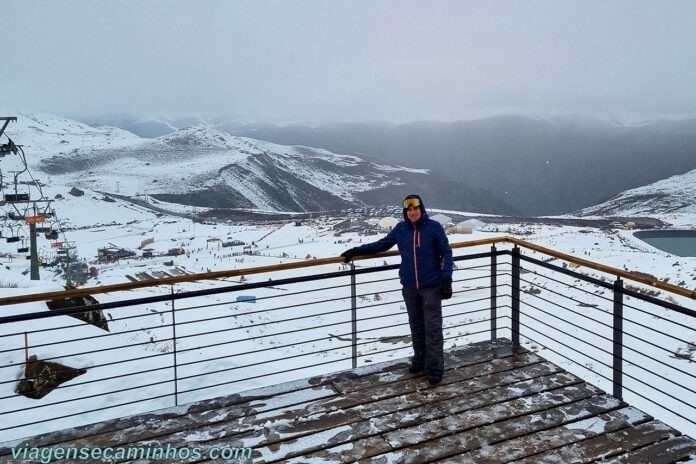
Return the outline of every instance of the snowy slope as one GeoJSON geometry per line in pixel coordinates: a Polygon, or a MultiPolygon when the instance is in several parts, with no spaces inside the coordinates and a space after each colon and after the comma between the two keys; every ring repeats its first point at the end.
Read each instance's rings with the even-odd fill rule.
{"type": "MultiPolygon", "coordinates": [[[[53,225],[60,228],[63,238],[74,242],[81,258],[97,268],[100,276],[87,282],[88,287],[128,282],[129,275],[170,270],[168,256],[106,264],[95,263],[97,249],[110,244],[135,250],[142,241],[153,237],[155,254],[164,253],[173,246],[181,246],[191,253],[174,258],[176,267],[191,273],[265,266],[305,260],[308,254],[319,258],[336,256],[353,244],[379,239],[382,235],[366,237],[351,232],[336,238],[331,226],[342,218],[318,220],[299,226],[281,221],[258,224],[196,223],[179,217],[160,214],[123,200],[107,201],[99,191],[154,190],[162,184],[175,193],[181,184],[192,185],[223,182],[253,198],[255,184],[244,186],[238,174],[244,173],[270,183],[285,179],[280,173],[262,169],[271,157],[277,161],[277,171],[292,173],[308,185],[328,183],[325,187],[332,196],[350,195],[354,192],[330,176],[343,169],[342,183],[351,178],[356,190],[380,181],[379,174],[392,174],[389,167],[374,167],[374,179],[365,179],[364,172],[350,176],[364,167],[360,159],[301,147],[285,147],[201,129],[187,129],[149,142],[111,128],[91,128],[65,120],[63,130],[49,130],[35,121],[21,129],[36,149],[43,142],[47,150],[26,152],[53,155],[52,149],[71,144],[63,159],[76,165],[77,174],[69,170],[42,178],[47,198],[63,197],[53,202],[57,216],[53,225]],[[230,252],[211,244],[209,240],[231,238],[258,245],[260,254],[238,260],[230,252]],[[78,198],[68,192],[74,184],[93,186],[78,198]],[[203,148],[192,158],[189,144],[203,148]]],[[[472,234],[449,236],[452,243],[509,234],[540,245],[614,267],[640,271],[688,288],[696,288],[696,258],[678,258],[653,248],[634,237],[630,231],[608,231],[565,226],[528,226],[496,224],[497,232],[476,231],[472,234]]],[[[6,432],[1,441],[171,405],[169,384],[141,391],[143,397],[163,398],[120,410],[108,409],[113,400],[85,382],[96,377],[96,366],[116,360],[116,356],[88,353],[101,347],[85,337],[98,333],[91,327],[82,324],[68,334],[79,339],[69,352],[84,353],[78,356],[37,344],[38,334],[29,339],[31,352],[44,357],[56,357],[72,366],[90,368],[89,373],[68,383],[89,399],[88,407],[95,410],[92,415],[42,423],[44,409],[54,417],[72,412],[59,402],[71,397],[70,390],[53,392],[38,402],[22,399],[1,406],[7,409],[40,404],[47,408],[31,411],[31,417],[12,416],[12,421],[36,420],[39,424],[6,432]]],[[[169,336],[164,306],[157,314],[147,309],[132,308],[115,313],[111,345],[125,345],[123,356],[134,357],[167,352],[167,346],[156,339],[169,336]],[[126,333],[131,316],[151,317],[146,324],[162,325],[147,332],[126,333]]],[[[57,290],[65,281],[50,268],[41,268],[41,281],[29,281],[25,254],[17,251],[19,244],[0,241],[0,296],[57,290]]],[[[215,296],[195,303],[201,308],[195,314],[204,326],[197,329],[207,333],[213,317],[233,315],[240,327],[255,325],[248,338],[267,336],[265,305],[259,301],[252,316],[242,305],[215,296]]],[[[227,346],[198,356],[193,338],[181,345],[202,359],[221,358],[205,368],[212,370],[243,362],[254,362],[262,355],[254,354],[276,343],[293,346],[298,340],[293,336],[279,336],[270,342],[245,341],[238,350],[253,353],[246,360],[230,360],[227,346]]],[[[1,380],[22,378],[23,337],[0,337],[0,365],[8,367],[1,380]]],[[[314,327],[333,322],[330,316],[317,316],[311,294],[286,295],[284,289],[278,290],[286,306],[293,308],[292,317],[305,316],[314,327]]],[[[184,397],[187,402],[286,380],[282,377],[244,381],[244,371],[234,384],[184,397]]],[[[398,292],[385,296],[384,314],[393,313],[393,324],[406,322],[398,292]]],[[[663,192],[676,197],[694,183],[692,178],[675,179],[663,192]]],[[[44,310],[46,306],[36,303],[22,307],[0,307],[2,315],[44,310]]],[[[696,213],[685,206],[672,213],[684,222],[695,223],[696,213]]],[[[15,382],[9,381],[0,386],[0,398],[13,398],[15,382]]],[[[39,237],[40,255],[50,255],[52,241],[39,237]]],[[[150,296],[166,289],[132,291],[128,297],[150,296]]],[[[408,355],[408,342],[403,342],[390,356],[399,357],[408,355]]],[[[40,342],[48,343],[68,335],[50,331],[40,342]]],[[[347,307],[348,293],[336,293],[337,307],[347,307]]],[[[276,279],[310,273],[303,269],[272,276],[276,279]]],[[[212,334],[203,343],[211,345],[230,341],[212,334]]],[[[456,291],[466,289],[465,273],[457,275],[456,291]]],[[[46,320],[32,326],[32,330],[53,327],[53,322],[46,320]]],[[[191,284],[186,290],[209,288],[210,282],[191,284]]],[[[133,368],[123,365],[111,374],[130,374],[133,368]]],[[[274,206],[268,195],[258,192],[259,201],[274,206]]],[[[127,386],[125,379],[116,379],[111,390],[127,386]]],[[[100,295],[99,301],[115,301],[120,295],[100,295]]],[[[288,185],[281,184],[287,197],[298,194],[288,185]]],[[[52,156],[37,156],[44,166],[51,165],[52,156]]],[[[614,210],[616,215],[635,214],[627,207],[614,210]]],[[[286,349],[290,355],[302,354],[303,346],[286,349]]],[[[0,162],[3,172],[13,160],[7,157],[0,162]]],[[[457,254],[488,250],[483,246],[473,250],[457,250],[457,254]]],[[[152,380],[147,375],[129,378],[147,383],[152,380]]],[[[283,361],[283,368],[295,367],[296,361],[283,361]]],[[[26,329],[0,327],[0,333],[26,329]]],[[[318,331],[316,338],[327,337],[325,328],[318,331]]],[[[487,299],[487,289],[473,296],[487,299]]],[[[297,378],[311,375],[312,371],[300,371],[297,378]]],[[[335,265],[315,271],[335,271],[335,265]]],[[[67,317],[57,322],[75,325],[67,317]]],[[[474,297],[460,294],[453,301],[474,297]]],[[[322,370],[346,367],[329,365],[322,370]]],[[[9,221],[5,221],[3,231],[8,232],[9,221]]]]}
{"type": "Polygon", "coordinates": [[[581,216],[650,216],[659,218],[672,223],[679,223],[684,218],[691,218],[696,217],[696,169],[687,173],[670,177],[652,184],[625,191],[604,203],[581,210],[577,214],[581,216]]]}
{"type": "MultiPolygon", "coordinates": [[[[5,132],[17,144],[23,146],[29,162],[34,165],[46,157],[59,153],[69,153],[78,150],[89,150],[113,147],[123,147],[136,145],[142,143],[143,139],[134,134],[118,128],[105,126],[93,127],[77,121],[55,115],[40,113],[26,113],[0,109],[3,116],[16,116],[18,121],[10,122],[5,132]]],[[[0,143],[7,143],[4,135],[0,143]]]]}
{"type": "Polygon", "coordinates": [[[354,203],[362,205],[356,193],[405,184],[402,175],[428,177],[427,171],[374,164],[353,156],[338,155],[325,150],[299,146],[284,146],[252,139],[231,136],[218,130],[198,127],[182,129],[156,139],[143,139],[120,129],[102,126],[97,128],[56,116],[19,113],[18,120],[6,130],[17,143],[24,145],[28,163],[42,182],[59,184],[128,196],[148,196],[172,203],[204,207],[247,208],[276,211],[310,211],[345,207],[354,203]]]}

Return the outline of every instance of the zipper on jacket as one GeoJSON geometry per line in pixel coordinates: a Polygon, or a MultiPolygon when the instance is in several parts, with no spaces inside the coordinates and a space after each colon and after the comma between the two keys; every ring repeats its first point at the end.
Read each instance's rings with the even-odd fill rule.
{"type": "Polygon", "coordinates": [[[418,229],[414,223],[413,249],[414,263],[414,272],[416,287],[418,289],[420,288],[419,285],[418,271],[417,266],[418,266],[417,259],[417,242],[421,238],[418,229]]]}

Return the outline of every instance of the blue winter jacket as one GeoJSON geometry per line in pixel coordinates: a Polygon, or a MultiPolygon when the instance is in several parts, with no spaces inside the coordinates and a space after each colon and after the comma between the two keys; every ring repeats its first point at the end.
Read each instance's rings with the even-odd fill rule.
{"type": "Polygon", "coordinates": [[[451,280],[453,271],[452,251],[442,225],[436,221],[428,218],[425,208],[421,206],[422,216],[414,225],[406,217],[404,222],[399,222],[385,237],[375,242],[362,245],[358,247],[358,254],[363,255],[373,254],[389,250],[396,244],[401,256],[401,263],[399,272],[401,284],[406,287],[415,288],[424,288],[438,286],[442,280],[451,280]]]}

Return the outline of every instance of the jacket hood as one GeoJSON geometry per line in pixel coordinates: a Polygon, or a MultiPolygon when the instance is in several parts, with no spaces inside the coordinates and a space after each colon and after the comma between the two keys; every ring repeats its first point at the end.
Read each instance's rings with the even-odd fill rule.
{"type": "MultiPolygon", "coordinates": [[[[413,194],[406,197],[405,197],[403,201],[407,200],[408,199],[417,198],[420,202],[420,206],[419,206],[422,215],[420,220],[417,222],[421,222],[424,221],[428,219],[428,217],[422,198],[418,195],[413,194]]],[[[410,222],[407,215],[407,210],[405,207],[402,212],[404,219],[407,223],[411,223],[410,222]]]]}

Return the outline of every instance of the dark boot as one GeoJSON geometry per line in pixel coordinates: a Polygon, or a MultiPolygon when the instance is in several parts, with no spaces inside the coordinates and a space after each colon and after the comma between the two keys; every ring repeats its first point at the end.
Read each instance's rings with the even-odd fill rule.
{"type": "Polygon", "coordinates": [[[408,370],[410,373],[415,374],[422,372],[424,368],[424,364],[422,363],[417,363],[412,361],[412,362],[408,370]]]}
{"type": "Polygon", "coordinates": [[[435,385],[439,384],[442,380],[442,376],[436,376],[434,377],[428,376],[428,381],[430,384],[431,385],[435,385]]]}

